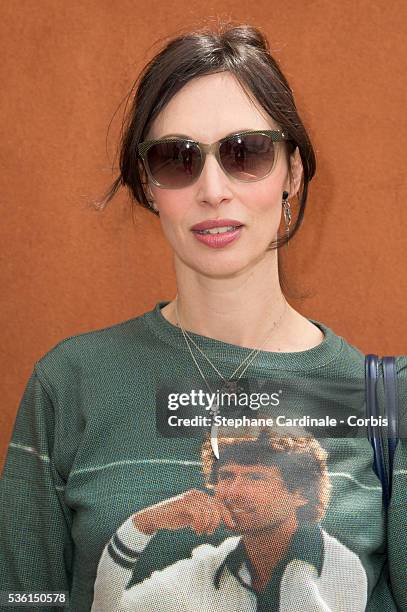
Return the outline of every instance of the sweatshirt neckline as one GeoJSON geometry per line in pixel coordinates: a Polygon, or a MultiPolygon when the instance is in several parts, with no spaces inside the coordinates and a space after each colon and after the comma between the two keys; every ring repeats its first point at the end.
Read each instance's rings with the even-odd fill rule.
{"type": "MultiPolygon", "coordinates": [[[[320,322],[313,319],[307,319],[324,333],[324,338],[320,344],[307,350],[295,352],[282,352],[260,351],[251,367],[255,369],[279,369],[300,371],[323,367],[335,359],[342,350],[344,342],[342,337],[338,336],[328,327],[320,322]]],[[[146,312],[143,318],[150,331],[163,342],[183,351],[189,352],[180,329],[165,318],[161,312],[162,308],[167,305],[170,301],[159,301],[152,311],[146,312]]],[[[207,355],[226,363],[234,363],[238,364],[250,353],[252,349],[228,343],[195,333],[188,332],[193,339],[207,355]]]]}

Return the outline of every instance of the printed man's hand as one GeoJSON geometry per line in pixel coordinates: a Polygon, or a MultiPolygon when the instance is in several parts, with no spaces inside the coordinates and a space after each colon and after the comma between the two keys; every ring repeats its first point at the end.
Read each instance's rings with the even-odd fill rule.
{"type": "Polygon", "coordinates": [[[191,489],[179,495],[139,511],[133,515],[133,522],[136,528],[143,533],[150,534],[160,529],[176,530],[190,526],[198,534],[213,533],[222,521],[230,528],[235,528],[235,523],[230,512],[222,502],[202,491],[195,489],[191,489]]]}

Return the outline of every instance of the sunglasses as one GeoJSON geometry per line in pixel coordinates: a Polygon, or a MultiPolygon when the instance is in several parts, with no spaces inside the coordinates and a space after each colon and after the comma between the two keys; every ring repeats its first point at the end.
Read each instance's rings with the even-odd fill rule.
{"type": "Polygon", "coordinates": [[[138,144],[138,151],[143,162],[148,176],[156,186],[168,189],[179,189],[192,185],[200,176],[208,153],[213,153],[224,172],[229,176],[243,182],[253,182],[266,178],[274,169],[278,156],[278,146],[274,143],[290,139],[288,134],[280,130],[250,130],[229,135],[211,144],[206,144],[182,137],[171,137],[163,139],[145,141],[138,144]]]}

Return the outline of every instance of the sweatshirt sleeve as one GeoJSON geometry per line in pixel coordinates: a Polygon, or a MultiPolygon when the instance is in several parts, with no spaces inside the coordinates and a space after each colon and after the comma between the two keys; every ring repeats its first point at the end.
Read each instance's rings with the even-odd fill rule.
{"type": "Polygon", "coordinates": [[[406,588],[407,580],[407,442],[405,438],[407,427],[407,357],[399,357],[397,361],[398,379],[398,401],[400,437],[394,457],[393,476],[393,486],[388,518],[388,551],[390,579],[394,598],[400,610],[407,610],[407,592],[406,588]]]}
{"type": "MultiPolygon", "coordinates": [[[[35,368],[26,386],[17,414],[0,482],[0,591],[13,592],[53,592],[70,591],[72,555],[71,522],[71,511],[64,503],[64,482],[55,465],[55,427],[56,417],[53,402],[40,380],[35,368]]],[[[58,611],[62,608],[48,605],[48,607],[35,607],[36,610],[58,611]]],[[[0,605],[0,610],[11,610],[8,606],[0,605]]]]}

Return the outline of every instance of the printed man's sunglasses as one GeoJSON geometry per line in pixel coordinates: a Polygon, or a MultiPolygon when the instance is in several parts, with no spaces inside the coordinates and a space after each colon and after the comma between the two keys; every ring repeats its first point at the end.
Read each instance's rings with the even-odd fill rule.
{"type": "Polygon", "coordinates": [[[231,134],[212,144],[206,144],[182,137],[169,137],[164,139],[144,141],[138,145],[138,152],[143,161],[147,173],[152,182],[159,187],[169,189],[179,189],[192,185],[200,176],[208,153],[213,153],[224,172],[229,176],[244,182],[253,182],[266,178],[274,169],[278,156],[278,147],[275,143],[290,139],[287,133],[280,130],[251,130],[231,134]]]}

